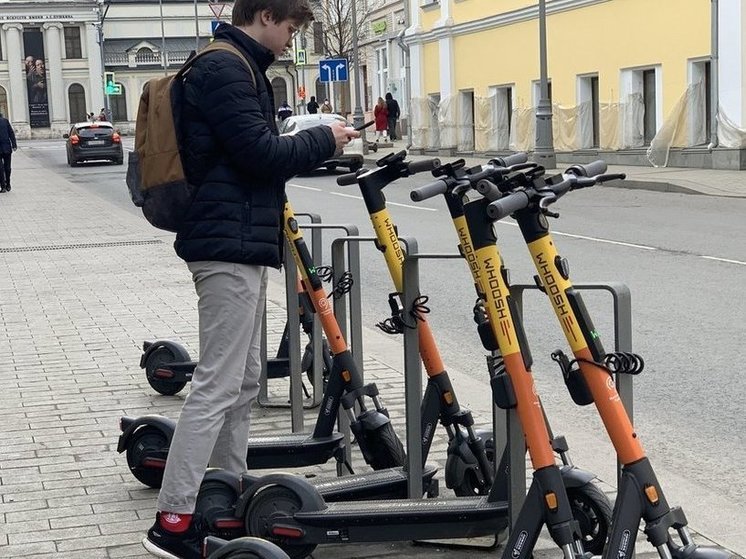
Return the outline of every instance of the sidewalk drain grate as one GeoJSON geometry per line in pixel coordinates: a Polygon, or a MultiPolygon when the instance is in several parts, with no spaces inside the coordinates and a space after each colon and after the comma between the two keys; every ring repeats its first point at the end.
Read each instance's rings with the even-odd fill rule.
{"type": "Polygon", "coordinates": [[[0,253],[32,252],[39,251],[67,250],[72,249],[100,248],[104,248],[124,246],[150,245],[157,244],[163,244],[162,240],[141,240],[139,241],[127,241],[113,242],[91,243],[66,244],[62,245],[46,245],[23,247],[0,248],[0,253]]]}

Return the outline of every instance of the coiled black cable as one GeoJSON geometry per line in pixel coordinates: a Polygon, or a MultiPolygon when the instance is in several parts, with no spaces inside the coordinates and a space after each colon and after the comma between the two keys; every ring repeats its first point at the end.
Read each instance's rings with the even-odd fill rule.
{"type": "Polygon", "coordinates": [[[333,295],[335,300],[339,299],[349,292],[354,284],[353,276],[350,271],[345,271],[342,275],[338,280],[332,291],[329,296],[333,295]]]}
{"type": "MultiPolygon", "coordinates": [[[[379,329],[388,334],[402,334],[405,328],[415,329],[417,320],[424,321],[425,319],[423,315],[430,313],[430,308],[425,304],[429,301],[429,297],[425,295],[421,295],[414,300],[412,307],[408,314],[415,320],[408,323],[404,318],[403,308],[396,312],[392,313],[392,316],[376,324],[379,329]]],[[[396,295],[400,296],[402,294],[398,293],[396,295]]]]}

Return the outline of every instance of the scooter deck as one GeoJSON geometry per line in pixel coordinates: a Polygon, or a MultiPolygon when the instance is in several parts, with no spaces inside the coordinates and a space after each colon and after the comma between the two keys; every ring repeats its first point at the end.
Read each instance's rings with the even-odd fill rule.
{"type": "MultiPolygon", "coordinates": [[[[407,484],[408,478],[402,467],[399,467],[333,478],[319,477],[306,478],[322,496],[326,502],[333,502],[355,500],[369,500],[407,498],[407,484]]],[[[439,468],[431,465],[426,465],[423,470],[423,493],[427,492],[427,490],[439,468]]]]}
{"type": "Polygon", "coordinates": [[[504,529],[508,524],[508,502],[489,502],[487,496],[470,498],[347,502],[328,503],[324,510],[298,511],[293,515],[292,525],[301,525],[306,531],[305,541],[316,543],[382,541],[397,541],[414,539],[449,538],[462,538],[493,535],[504,529]]]}
{"type": "Polygon", "coordinates": [[[248,439],[247,463],[251,469],[263,469],[289,467],[300,467],[325,463],[339,453],[345,447],[344,434],[336,432],[328,436],[314,438],[311,433],[292,433],[267,436],[253,436],[248,439]]]}

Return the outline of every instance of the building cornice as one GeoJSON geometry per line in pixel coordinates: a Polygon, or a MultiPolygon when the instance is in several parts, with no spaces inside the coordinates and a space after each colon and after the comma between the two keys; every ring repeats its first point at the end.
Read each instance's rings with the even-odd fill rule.
{"type": "MultiPolygon", "coordinates": [[[[478,32],[532,20],[538,19],[538,4],[531,6],[478,19],[458,24],[437,25],[434,29],[424,32],[417,32],[406,35],[406,43],[411,44],[421,44],[462,35],[472,34],[478,32]]],[[[611,1],[612,0],[549,0],[546,4],[547,15],[578,9],[611,1]]]]}

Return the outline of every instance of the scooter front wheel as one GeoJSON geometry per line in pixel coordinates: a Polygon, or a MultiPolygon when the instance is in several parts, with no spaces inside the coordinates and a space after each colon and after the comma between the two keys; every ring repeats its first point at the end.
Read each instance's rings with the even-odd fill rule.
{"type": "Polygon", "coordinates": [[[161,487],[166,456],[168,449],[168,440],[161,430],[146,426],[135,431],[126,449],[126,456],[128,467],[137,480],[149,487],[157,489],[161,487]]]}
{"type": "Polygon", "coordinates": [[[374,430],[365,433],[366,441],[366,447],[369,451],[371,458],[369,464],[374,470],[378,470],[405,466],[406,454],[403,444],[396,434],[391,424],[387,423],[374,430]]]}
{"type": "Polygon", "coordinates": [[[612,505],[608,498],[601,489],[591,482],[579,487],[567,488],[567,493],[573,515],[579,525],[583,540],[584,551],[601,556],[610,530],[612,519],[612,505]]]}
{"type": "Polygon", "coordinates": [[[271,486],[261,490],[252,498],[244,519],[246,534],[267,540],[277,545],[287,553],[291,559],[304,559],[316,549],[316,544],[293,544],[292,539],[275,535],[271,530],[275,520],[291,518],[301,507],[301,498],[289,488],[281,486],[271,486]]]}
{"type": "Polygon", "coordinates": [[[155,373],[160,367],[167,366],[177,360],[177,356],[168,347],[160,346],[149,354],[145,362],[146,377],[151,387],[157,392],[163,395],[174,395],[181,391],[187,384],[185,381],[178,382],[160,379],[155,376],[155,373]]]}

